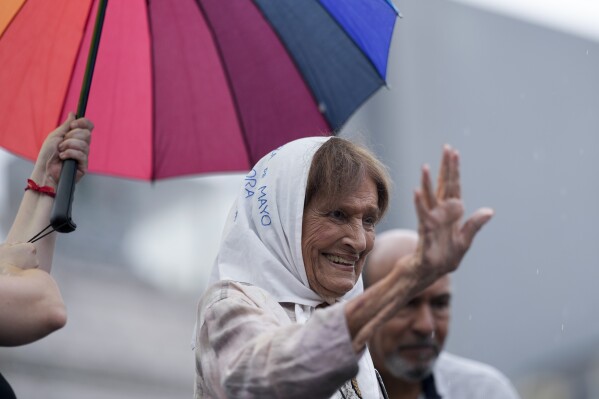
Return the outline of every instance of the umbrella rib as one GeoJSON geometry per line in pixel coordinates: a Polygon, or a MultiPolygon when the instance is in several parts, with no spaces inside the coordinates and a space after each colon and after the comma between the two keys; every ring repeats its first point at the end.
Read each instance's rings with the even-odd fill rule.
{"type": "Polygon", "coordinates": [[[203,16],[215,46],[226,80],[233,103],[237,120],[241,130],[243,142],[248,156],[248,160],[251,166],[252,165],[259,160],[253,159],[253,155],[250,148],[248,140],[246,136],[246,128],[245,128],[236,94],[231,79],[231,77],[224,58],[216,35],[214,29],[202,4],[202,0],[196,0],[199,9],[203,16]]]}
{"type": "MultiPolygon", "coordinates": [[[[154,49],[153,45],[149,45],[150,58],[152,67],[150,68],[151,72],[151,113],[152,117],[151,124],[152,143],[151,148],[151,155],[150,182],[155,183],[157,166],[156,163],[156,145],[155,147],[156,139],[156,87],[154,55],[154,49]]],[[[151,19],[151,14],[149,5],[145,7],[146,13],[146,20],[148,29],[149,43],[153,43],[153,35],[151,19]]]]}
{"type": "Polygon", "coordinates": [[[18,9],[14,11],[12,18],[10,20],[6,25],[4,29],[0,35],[0,40],[9,29],[15,19],[16,19],[23,8],[26,2],[24,1],[19,7],[18,9]]]}

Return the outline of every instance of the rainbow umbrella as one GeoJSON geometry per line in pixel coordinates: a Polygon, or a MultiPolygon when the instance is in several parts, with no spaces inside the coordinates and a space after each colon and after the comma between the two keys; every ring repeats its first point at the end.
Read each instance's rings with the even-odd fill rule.
{"type": "MultiPolygon", "coordinates": [[[[111,0],[107,7],[85,115],[95,123],[89,170],[100,174],[150,180],[201,173],[248,170],[255,161],[272,149],[299,137],[330,134],[338,130],[357,108],[385,83],[388,52],[397,12],[388,0],[111,0]]],[[[0,8],[0,145],[16,154],[34,160],[46,134],[77,108],[99,0],[1,0],[0,8]]]]}

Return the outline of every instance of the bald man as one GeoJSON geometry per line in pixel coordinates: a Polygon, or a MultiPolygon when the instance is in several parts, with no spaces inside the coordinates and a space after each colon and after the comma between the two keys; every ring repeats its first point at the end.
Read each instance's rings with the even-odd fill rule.
{"type": "MultiPolygon", "coordinates": [[[[449,327],[451,294],[450,279],[449,275],[445,275],[414,298],[399,311],[396,316],[377,331],[369,343],[369,349],[375,365],[382,377],[390,399],[517,399],[518,395],[509,380],[495,368],[485,364],[453,355],[442,351],[449,327]]],[[[399,259],[416,251],[418,240],[418,233],[408,230],[391,230],[378,235],[364,271],[364,281],[367,286],[374,284],[390,271],[399,259]]]]}

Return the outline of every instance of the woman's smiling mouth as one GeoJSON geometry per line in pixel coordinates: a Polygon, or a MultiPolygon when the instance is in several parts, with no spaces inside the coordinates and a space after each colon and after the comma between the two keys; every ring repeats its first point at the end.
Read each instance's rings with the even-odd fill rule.
{"type": "Polygon", "coordinates": [[[355,270],[354,269],[356,264],[356,260],[348,260],[337,255],[329,254],[324,254],[327,260],[337,268],[344,270],[351,271],[355,270]]]}

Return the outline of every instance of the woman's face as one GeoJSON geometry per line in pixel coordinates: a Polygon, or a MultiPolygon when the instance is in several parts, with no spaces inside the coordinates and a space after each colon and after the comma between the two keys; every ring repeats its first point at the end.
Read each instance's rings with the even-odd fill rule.
{"type": "Polygon", "coordinates": [[[377,190],[374,182],[370,177],[365,176],[352,194],[340,199],[332,207],[329,201],[317,195],[313,198],[304,211],[302,231],[302,253],[308,280],[311,288],[326,301],[331,303],[352,289],[359,277],[367,255],[373,247],[375,235],[374,227],[379,215],[377,190]]]}

